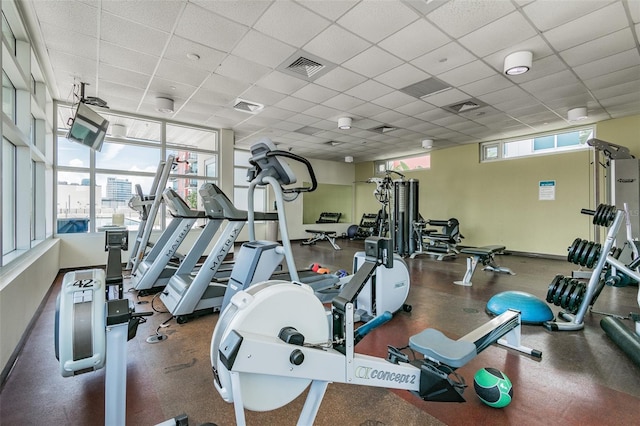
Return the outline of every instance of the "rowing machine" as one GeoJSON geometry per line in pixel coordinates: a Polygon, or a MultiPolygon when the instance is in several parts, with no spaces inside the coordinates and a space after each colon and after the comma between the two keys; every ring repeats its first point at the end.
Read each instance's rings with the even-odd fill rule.
{"type": "Polygon", "coordinates": [[[298,421],[302,425],[312,424],[329,382],[337,382],[408,390],[425,400],[463,402],[462,387],[448,376],[494,342],[540,358],[541,352],[520,345],[520,314],[516,311],[507,311],[455,342],[436,330],[425,330],[409,339],[409,347],[423,355],[422,359],[412,360],[398,348],[389,348],[388,359],[383,359],[355,353],[354,347],[369,331],[392,318],[388,312],[372,320],[354,331],[354,300],[379,265],[389,266],[394,260],[387,239],[372,237],[365,241],[366,261],[333,301],[330,318],[311,289],[306,285],[282,281],[269,281],[255,285],[234,295],[228,308],[222,314],[212,335],[211,354],[215,387],[225,401],[234,403],[237,425],[245,424],[244,409],[259,411],[273,410],[291,402],[311,384],[310,390],[298,421]]]}

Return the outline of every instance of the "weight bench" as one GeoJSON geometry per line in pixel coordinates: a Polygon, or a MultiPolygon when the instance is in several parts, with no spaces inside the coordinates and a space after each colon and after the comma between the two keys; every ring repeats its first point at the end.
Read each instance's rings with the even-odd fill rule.
{"type": "Polygon", "coordinates": [[[461,249],[459,253],[471,255],[471,256],[467,258],[467,269],[462,281],[454,281],[456,285],[471,286],[472,284],[471,279],[479,262],[486,267],[482,268],[485,270],[513,275],[516,275],[511,269],[499,266],[495,263],[495,254],[503,254],[506,246],[494,245],[489,246],[477,247],[470,247],[461,249]]]}
{"type": "Polygon", "coordinates": [[[341,248],[337,245],[335,241],[336,237],[336,232],[334,231],[310,230],[306,230],[307,233],[312,233],[313,235],[307,240],[302,242],[301,245],[312,245],[319,241],[325,240],[329,241],[332,246],[335,250],[341,250],[341,248]]]}

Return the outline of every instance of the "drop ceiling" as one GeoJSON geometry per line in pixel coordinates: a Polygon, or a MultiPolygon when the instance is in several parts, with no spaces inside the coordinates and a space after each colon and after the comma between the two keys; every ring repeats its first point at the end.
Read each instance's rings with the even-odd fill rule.
{"type": "Polygon", "coordinates": [[[34,46],[50,65],[46,73],[56,99],[73,103],[73,84],[87,82],[86,95],[103,98],[111,109],[212,127],[234,129],[236,146],[245,147],[265,135],[284,148],[310,158],[343,161],[345,156],[353,156],[356,162],[395,157],[423,152],[421,140],[433,138],[435,149],[554,130],[640,113],[640,0],[428,0],[234,1],[210,0],[134,1],[94,0],[72,1],[19,1],[30,22],[34,46]],[[506,55],[523,49],[533,52],[532,70],[522,75],[505,76],[502,64],[506,55]],[[155,110],[155,97],[169,97],[175,100],[175,112],[164,115],[155,110]],[[576,107],[587,107],[589,118],[579,124],[567,121],[567,111],[576,107]],[[354,119],[350,130],[339,130],[336,123],[341,116],[354,119]],[[235,108],[240,99],[246,105],[264,105],[261,110],[235,108]],[[457,108],[470,102],[479,107],[457,108]]]}

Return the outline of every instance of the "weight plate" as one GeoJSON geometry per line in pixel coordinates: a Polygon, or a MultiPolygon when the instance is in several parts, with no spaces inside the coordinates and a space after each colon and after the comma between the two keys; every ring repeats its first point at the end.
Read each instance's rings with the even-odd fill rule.
{"type": "Polygon", "coordinates": [[[565,290],[569,283],[569,278],[564,278],[561,283],[557,291],[555,293],[554,291],[553,300],[553,304],[557,306],[560,306],[560,298],[562,294],[565,290]]]}
{"type": "Polygon", "coordinates": [[[576,313],[582,301],[583,296],[585,291],[585,287],[583,283],[579,283],[576,287],[572,293],[569,297],[569,301],[567,306],[567,310],[571,313],[576,313]]]}
{"type": "Polygon", "coordinates": [[[597,208],[593,218],[593,224],[596,225],[600,225],[600,217],[602,214],[602,210],[603,206],[602,204],[597,207],[597,208]]]}
{"type": "Polygon", "coordinates": [[[601,244],[595,244],[592,249],[587,259],[586,265],[588,268],[592,268],[595,263],[597,263],[598,260],[600,256],[601,248],[601,244]]]}
{"type": "Polygon", "coordinates": [[[576,250],[577,250],[579,243],[583,240],[580,238],[576,238],[568,249],[567,262],[572,262],[573,255],[574,255],[576,250]]]}
{"type": "Polygon", "coordinates": [[[562,294],[560,298],[560,306],[564,309],[566,309],[568,305],[568,302],[570,294],[574,291],[577,283],[575,280],[570,280],[568,285],[565,290],[562,294]]]}
{"type": "Polygon", "coordinates": [[[572,262],[575,264],[580,264],[580,260],[583,252],[585,248],[589,242],[586,240],[582,240],[580,244],[573,257],[572,262]]]}
{"type": "Polygon", "coordinates": [[[609,227],[613,222],[615,218],[616,214],[616,210],[615,206],[609,206],[605,220],[605,226],[609,227]]]}
{"type": "Polygon", "coordinates": [[[586,260],[591,249],[595,243],[590,241],[586,243],[584,248],[580,254],[580,257],[576,260],[578,261],[577,263],[581,266],[585,266],[586,262],[586,260]]]}
{"type": "Polygon", "coordinates": [[[553,296],[555,293],[561,281],[564,277],[564,276],[559,274],[554,277],[548,288],[547,296],[546,297],[546,301],[549,303],[553,303],[553,296]]]}

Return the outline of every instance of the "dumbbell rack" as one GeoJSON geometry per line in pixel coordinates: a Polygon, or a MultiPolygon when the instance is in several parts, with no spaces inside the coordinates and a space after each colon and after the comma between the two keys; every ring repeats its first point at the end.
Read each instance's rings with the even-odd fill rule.
{"type": "Polygon", "coordinates": [[[558,314],[558,318],[565,321],[548,321],[544,323],[545,328],[552,331],[568,331],[581,330],[584,326],[584,317],[587,311],[594,303],[605,284],[603,272],[607,264],[614,270],[619,271],[640,282],[640,275],[636,269],[639,265],[640,258],[633,260],[630,265],[626,265],[619,261],[620,250],[614,247],[615,238],[625,218],[625,212],[609,205],[601,204],[595,211],[584,209],[580,213],[593,215],[593,225],[609,227],[605,242],[601,244],[576,238],[568,250],[567,260],[572,263],[589,268],[593,268],[591,275],[587,284],[572,278],[557,275],[549,286],[546,301],[566,309],[558,314]]]}

